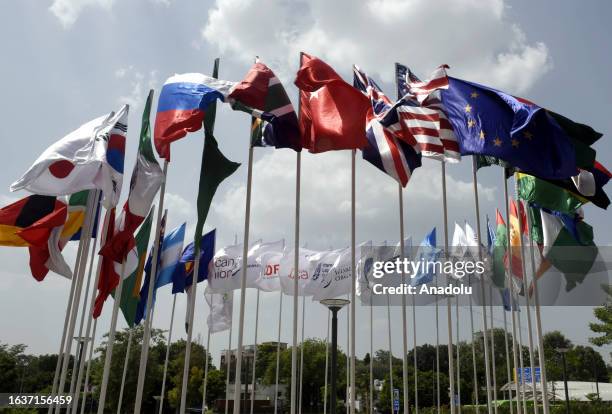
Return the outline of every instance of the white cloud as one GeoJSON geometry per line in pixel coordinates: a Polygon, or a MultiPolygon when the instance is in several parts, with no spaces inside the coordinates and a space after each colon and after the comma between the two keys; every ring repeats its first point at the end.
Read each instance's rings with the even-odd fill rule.
{"type": "Polygon", "coordinates": [[[452,74],[507,89],[514,93],[523,93],[551,67],[548,49],[544,43],[529,43],[519,26],[507,20],[504,0],[477,1],[473,0],[460,0],[448,2],[417,0],[373,0],[361,2],[346,0],[327,1],[319,0],[290,2],[283,0],[217,0],[216,6],[209,11],[208,19],[202,31],[202,37],[221,51],[246,62],[252,61],[254,55],[258,55],[279,71],[279,75],[287,80],[291,79],[298,65],[298,53],[303,50],[324,58],[341,72],[347,73],[352,63],[358,64],[371,73],[376,73],[387,81],[392,80],[393,63],[398,60],[410,65],[425,78],[434,67],[445,62],[452,66],[452,74]]]}
{"type": "Polygon", "coordinates": [[[128,66],[119,68],[115,72],[115,78],[125,81],[125,89],[127,93],[118,97],[118,105],[126,104],[130,105],[131,109],[139,108],[144,105],[149,90],[156,87],[158,83],[157,70],[151,70],[147,73],[136,69],[132,64],[128,66]]]}
{"type": "Polygon", "coordinates": [[[84,9],[93,6],[99,7],[107,11],[111,9],[115,0],[54,0],[49,9],[59,20],[64,28],[69,28],[74,24],[83,10],[84,9]]]}

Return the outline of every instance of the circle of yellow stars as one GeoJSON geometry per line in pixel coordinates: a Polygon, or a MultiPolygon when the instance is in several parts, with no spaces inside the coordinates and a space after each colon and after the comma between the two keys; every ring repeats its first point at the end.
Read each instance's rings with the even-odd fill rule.
{"type": "MultiPolygon", "coordinates": [[[[464,111],[468,117],[467,123],[467,127],[471,129],[476,126],[476,120],[470,117],[473,112],[473,106],[468,103],[464,108],[464,111]]],[[[534,138],[534,134],[528,130],[522,131],[522,137],[529,141],[530,141],[534,138]]],[[[492,141],[495,147],[501,147],[503,143],[502,139],[501,139],[496,135],[492,141]]],[[[518,148],[520,145],[520,141],[513,137],[510,142],[513,148],[518,148]]],[[[484,140],[486,137],[486,133],[481,129],[478,135],[480,140],[484,140]]],[[[479,93],[475,91],[470,93],[470,98],[475,99],[479,98],[479,93]]]]}

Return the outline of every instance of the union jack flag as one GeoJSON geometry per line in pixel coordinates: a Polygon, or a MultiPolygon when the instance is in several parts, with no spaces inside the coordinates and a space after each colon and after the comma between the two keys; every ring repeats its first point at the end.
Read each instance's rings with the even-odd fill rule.
{"type": "Polygon", "coordinates": [[[401,139],[401,127],[399,123],[399,118],[390,99],[384,94],[379,86],[368,76],[356,66],[354,66],[354,86],[365,94],[370,99],[372,107],[367,113],[366,122],[366,136],[369,144],[362,149],[363,158],[393,178],[404,187],[407,185],[413,170],[421,166],[421,157],[413,146],[401,139]]]}
{"type": "Polygon", "coordinates": [[[449,162],[458,162],[461,158],[458,141],[444,110],[440,97],[440,89],[448,89],[448,79],[445,69],[449,66],[443,65],[435,70],[429,80],[423,82],[406,67],[396,62],[396,75],[398,94],[403,97],[396,105],[401,120],[401,124],[407,141],[419,147],[423,156],[449,162]]]}

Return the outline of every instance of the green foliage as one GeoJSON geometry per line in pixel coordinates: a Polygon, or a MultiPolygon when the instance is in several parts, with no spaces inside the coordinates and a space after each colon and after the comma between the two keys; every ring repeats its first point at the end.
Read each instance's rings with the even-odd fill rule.
{"type": "Polygon", "coordinates": [[[597,323],[590,323],[590,329],[595,333],[601,335],[590,339],[591,343],[597,346],[603,346],[612,344],[612,285],[608,286],[602,286],[608,295],[608,299],[607,303],[600,307],[594,309],[594,316],[601,322],[597,323]]]}

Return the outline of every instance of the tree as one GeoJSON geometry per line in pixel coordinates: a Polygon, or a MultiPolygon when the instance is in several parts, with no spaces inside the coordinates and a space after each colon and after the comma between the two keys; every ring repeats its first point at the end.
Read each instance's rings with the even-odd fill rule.
{"type": "Polygon", "coordinates": [[[590,328],[594,333],[601,334],[598,337],[590,338],[590,342],[597,346],[602,346],[612,344],[612,285],[603,287],[608,295],[608,300],[606,304],[600,307],[594,309],[594,315],[601,323],[590,323],[590,328]]]}

